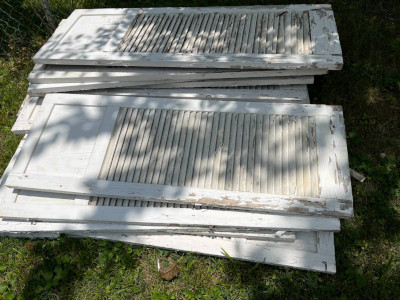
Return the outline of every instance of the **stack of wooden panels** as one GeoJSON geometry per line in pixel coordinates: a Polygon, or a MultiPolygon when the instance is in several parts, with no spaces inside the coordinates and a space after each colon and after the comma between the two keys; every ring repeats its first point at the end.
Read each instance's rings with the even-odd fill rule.
{"type": "Polygon", "coordinates": [[[292,5],[279,7],[266,6],[240,7],[188,8],[100,9],[74,11],[69,18],[63,21],[50,39],[34,57],[34,61],[38,64],[29,76],[30,86],[28,92],[35,97],[50,92],[65,92],[127,87],[152,89],[232,87],[278,85],[301,85],[313,83],[313,76],[325,74],[330,70],[340,69],[342,65],[341,50],[333,14],[330,5],[292,5]]]}
{"type": "Polygon", "coordinates": [[[174,99],[74,94],[49,94],[44,98],[39,115],[29,133],[17,160],[4,180],[4,191],[0,214],[3,218],[2,231],[20,236],[52,237],[62,232],[76,236],[89,236],[222,256],[221,246],[230,256],[241,259],[328,272],[335,272],[333,234],[340,229],[338,217],[351,217],[352,204],[342,112],[339,107],[230,101],[174,99]]]}
{"type": "Polygon", "coordinates": [[[29,77],[31,84],[12,131],[19,134],[26,134],[1,180],[0,193],[0,234],[19,237],[53,238],[62,233],[75,237],[91,237],[223,257],[227,254],[236,259],[331,273],[336,272],[333,234],[341,229],[339,219],[351,217],[353,213],[352,197],[342,111],[340,107],[310,105],[306,83],[312,83],[312,77],[341,67],[342,61],[339,41],[330,5],[295,5],[282,7],[172,8],[77,10],[61,24],[52,37],[33,58],[37,64],[29,77]]]}

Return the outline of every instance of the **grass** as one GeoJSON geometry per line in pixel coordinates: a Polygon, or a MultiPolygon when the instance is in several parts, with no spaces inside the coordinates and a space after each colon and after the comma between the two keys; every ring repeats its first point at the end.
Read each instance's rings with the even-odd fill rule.
{"type": "MultiPolygon", "coordinates": [[[[337,274],[329,275],[207,257],[197,255],[88,239],[76,240],[63,237],[55,240],[27,240],[7,238],[0,238],[0,299],[122,299],[148,298],[157,299],[230,299],[300,298],[376,298],[391,299],[400,296],[400,203],[399,199],[400,177],[400,14],[399,3],[395,1],[350,0],[344,1],[328,1],[333,5],[344,55],[345,64],[343,70],[319,77],[310,88],[312,102],[342,105],[344,110],[351,167],[367,176],[365,183],[353,182],[355,217],[350,220],[342,221],[342,231],[335,236],[337,267],[337,274]],[[163,281],[157,273],[156,262],[158,258],[166,260],[169,254],[175,259],[182,271],[178,278],[170,282],[163,281]]],[[[33,66],[30,58],[42,41],[36,37],[29,42],[29,47],[23,50],[21,45],[8,57],[0,58],[0,174],[4,170],[16,147],[20,138],[10,132],[19,106],[25,96],[27,85],[26,77],[33,66]]],[[[156,1],[118,2],[118,6],[137,7],[142,6],[177,6],[266,4],[261,1],[156,1]]],[[[78,5],[95,7],[97,2],[77,1],[78,5]]],[[[117,6],[110,1],[101,1],[101,6],[117,6]]]]}

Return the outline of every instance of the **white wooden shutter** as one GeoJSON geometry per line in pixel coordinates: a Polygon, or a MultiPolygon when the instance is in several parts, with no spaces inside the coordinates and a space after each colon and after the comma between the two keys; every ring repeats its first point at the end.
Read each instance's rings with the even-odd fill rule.
{"type": "Polygon", "coordinates": [[[174,99],[138,98],[107,96],[52,94],[45,97],[42,114],[30,133],[7,183],[14,188],[80,195],[163,201],[167,202],[241,208],[277,212],[320,214],[349,217],[352,213],[352,199],[342,112],[339,107],[286,104],[277,104],[174,99]]]}
{"type": "Polygon", "coordinates": [[[212,8],[163,8],[76,10],[56,31],[51,38],[34,57],[35,63],[87,65],[103,65],[204,68],[296,69],[300,68],[321,69],[340,69],[342,65],[341,49],[331,5],[290,5],[285,6],[224,7],[212,8]]]}

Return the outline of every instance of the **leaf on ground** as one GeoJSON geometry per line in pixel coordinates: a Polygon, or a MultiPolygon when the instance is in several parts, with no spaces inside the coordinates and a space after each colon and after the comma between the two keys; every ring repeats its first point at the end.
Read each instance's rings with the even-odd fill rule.
{"type": "Polygon", "coordinates": [[[175,261],[170,257],[168,257],[169,265],[167,268],[163,268],[159,266],[158,267],[158,271],[162,279],[169,281],[175,278],[179,275],[180,271],[180,270],[177,266],[175,261]]]}
{"type": "Polygon", "coordinates": [[[28,250],[33,251],[35,249],[35,245],[32,243],[26,243],[25,246],[28,250]]]}

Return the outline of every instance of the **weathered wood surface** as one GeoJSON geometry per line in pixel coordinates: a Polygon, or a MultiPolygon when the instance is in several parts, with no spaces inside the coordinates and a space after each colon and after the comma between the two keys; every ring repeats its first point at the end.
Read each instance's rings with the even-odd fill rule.
{"type": "Polygon", "coordinates": [[[329,53],[335,55],[342,55],[342,51],[341,48],[337,29],[332,10],[317,10],[309,12],[310,32],[311,32],[312,52],[315,53],[322,54],[329,53]]]}
{"type": "MultiPolygon", "coordinates": [[[[299,103],[304,104],[309,103],[309,97],[306,85],[294,85],[292,86],[268,86],[246,87],[215,88],[169,89],[143,89],[121,88],[103,89],[99,90],[81,91],[80,93],[92,94],[115,95],[143,97],[149,97],[172,98],[209,100],[213,99],[217,100],[238,101],[272,102],[283,103],[299,103]]],[[[23,134],[28,133],[37,115],[40,111],[43,97],[28,95],[25,99],[17,116],[17,119],[11,130],[15,134],[23,134]]]]}
{"type": "Polygon", "coordinates": [[[326,74],[327,70],[263,70],[237,71],[233,70],[227,71],[218,71],[218,69],[212,69],[208,70],[202,69],[183,70],[175,69],[166,70],[162,69],[143,69],[137,68],[130,71],[128,67],[122,68],[113,68],[101,67],[69,69],[62,66],[54,66],[49,70],[33,71],[29,74],[28,79],[30,83],[40,83],[44,84],[55,83],[93,82],[126,81],[133,82],[150,80],[150,81],[172,80],[172,82],[198,81],[218,79],[244,79],[248,78],[300,76],[309,76],[326,74]]]}
{"type": "Polygon", "coordinates": [[[143,86],[143,88],[206,88],[210,88],[214,87],[218,88],[229,87],[257,86],[274,85],[305,85],[314,83],[314,76],[290,76],[286,77],[269,77],[242,79],[222,79],[198,81],[188,81],[175,83],[159,84],[156,83],[151,85],[143,86]]]}
{"type": "Polygon", "coordinates": [[[115,95],[126,96],[148,97],[163,98],[191,99],[208,100],[216,100],[264,102],[291,103],[300,103],[304,104],[309,103],[309,99],[308,90],[306,85],[282,85],[278,86],[254,86],[240,87],[218,88],[208,88],[164,89],[133,89],[129,88],[93,90],[82,93],[89,94],[115,95]]]}
{"type": "Polygon", "coordinates": [[[222,79],[198,81],[184,81],[176,83],[172,79],[162,80],[136,81],[138,82],[123,81],[101,82],[68,83],[60,83],[30,84],[28,88],[28,95],[44,95],[48,93],[68,92],[98,89],[115,88],[119,88],[123,87],[128,88],[164,88],[168,89],[175,88],[206,88],[215,87],[220,88],[227,87],[250,86],[283,85],[300,85],[311,84],[315,81],[313,76],[292,76],[288,77],[276,77],[256,78],[222,79]]]}
{"type": "Polygon", "coordinates": [[[282,195],[246,192],[236,191],[227,191],[199,188],[164,185],[160,185],[102,180],[88,180],[80,178],[73,178],[44,175],[31,175],[16,173],[10,175],[7,181],[6,185],[17,189],[87,196],[94,196],[110,198],[131,199],[140,199],[148,201],[159,201],[168,203],[200,205],[256,211],[262,211],[276,213],[314,215],[321,215],[335,217],[348,218],[353,216],[352,200],[340,199],[329,197],[288,196],[282,195]]]}
{"type": "Polygon", "coordinates": [[[14,154],[9,162],[0,179],[0,205],[8,199],[12,199],[14,197],[10,197],[13,192],[13,189],[7,188],[5,185],[5,181],[7,180],[8,176],[10,173],[21,150],[23,144],[24,144],[26,136],[24,136],[21,140],[14,154]]]}
{"type": "Polygon", "coordinates": [[[51,51],[40,54],[35,54],[34,59],[35,63],[41,64],[80,65],[121,66],[154,67],[209,68],[251,69],[268,69],[272,70],[283,69],[317,69],[340,70],[343,64],[343,60],[341,56],[335,56],[324,54],[303,55],[295,54],[236,54],[232,55],[224,54],[194,54],[168,53],[164,54],[154,53],[142,53],[120,52],[116,53],[96,52],[81,53],[67,52],[58,52],[51,51]]]}
{"type": "Polygon", "coordinates": [[[351,177],[355,179],[360,182],[364,182],[366,179],[366,177],[362,174],[359,173],[352,169],[350,169],[350,173],[351,177]]]}
{"type": "Polygon", "coordinates": [[[63,204],[51,204],[53,195],[49,194],[49,199],[48,204],[20,203],[17,195],[17,203],[2,203],[0,206],[0,216],[7,219],[18,220],[61,221],[67,222],[110,223],[140,225],[165,226],[173,226],[177,224],[181,226],[212,226],[226,228],[237,228],[255,231],[264,230],[305,231],[331,231],[338,232],[340,229],[340,224],[338,219],[332,218],[305,216],[291,216],[271,214],[256,213],[233,210],[199,209],[187,208],[178,206],[174,207],[134,206],[130,207],[102,206],[63,204]]]}
{"type": "Polygon", "coordinates": [[[27,95],[24,100],[17,114],[17,118],[11,130],[15,134],[24,134],[28,132],[32,125],[36,117],[38,112],[40,109],[43,97],[34,97],[27,95]]]}
{"type": "Polygon", "coordinates": [[[340,46],[335,23],[330,6],[306,5],[302,6],[289,6],[278,8],[270,6],[215,8],[156,8],[101,10],[76,10],[55,32],[51,38],[34,57],[36,63],[87,65],[103,65],[175,67],[223,68],[247,68],[290,69],[308,68],[313,69],[340,69],[343,63],[340,53],[340,46]],[[325,32],[329,33],[327,39],[320,35],[325,32]]]}
{"type": "Polygon", "coordinates": [[[139,236],[120,234],[121,235],[101,234],[92,234],[88,236],[93,238],[120,241],[127,243],[151,246],[174,250],[192,252],[220,257],[226,257],[222,249],[232,258],[234,259],[281,266],[291,267],[306,270],[317,271],[327,273],[336,273],[333,233],[317,233],[316,237],[297,235],[299,240],[298,251],[293,247],[287,247],[274,244],[270,242],[252,241],[240,239],[210,239],[207,237],[203,237],[155,236],[139,236]],[[317,250],[305,249],[300,248],[305,240],[308,245],[312,244],[316,245],[317,250]],[[322,246],[320,241],[324,241],[322,246]]]}
{"type": "MultiPolygon", "coordinates": [[[[45,98],[48,114],[41,114],[40,120],[35,123],[36,128],[30,136],[7,184],[15,188],[90,196],[165,201],[271,211],[291,213],[322,214],[347,217],[352,215],[352,199],[341,109],[334,107],[322,106],[241,102],[201,101],[171,99],[167,102],[160,99],[129,98],[129,97],[52,94],[45,98]],[[138,134],[128,134],[126,141],[135,138],[132,143],[120,146],[121,163],[113,163],[121,166],[124,179],[92,179],[84,176],[85,167],[90,157],[106,151],[96,143],[97,135],[90,134],[90,130],[98,130],[102,121],[110,117],[99,107],[89,105],[110,105],[118,107],[127,107],[133,117],[127,117],[122,128],[140,128],[138,134]],[[59,140],[52,151],[63,153],[69,158],[58,160],[59,156],[49,152],[44,146],[46,137],[57,136],[57,126],[51,126],[52,122],[69,124],[73,119],[63,118],[62,114],[77,117],[82,124],[91,123],[87,132],[71,132],[71,139],[59,140]],[[231,135],[236,136],[236,143],[231,146],[216,143],[219,129],[223,135],[226,119],[231,122],[237,118],[238,125],[231,135]],[[250,141],[257,130],[256,124],[259,124],[259,134],[267,137],[256,139],[265,150],[257,155],[250,141]],[[146,174],[154,172],[149,157],[157,157],[160,161],[156,182],[146,174]],[[267,183],[261,187],[254,170],[267,174],[267,183]],[[197,144],[204,144],[203,148],[191,149],[191,143],[186,142],[194,135],[198,138],[197,144]],[[285,149],[294,149],[287,143],[295,141],[296,156],[289,156],[285,149]],[[197,153],[194,157],[193,174],[189,167],[189,153],[197,153]],[[74,166],[78,161],[73,156],[85,154],[86,160],[79,159],[79,173],[74,166]],[[232,160],[220,160],[226,156],[233,158],[233,177],[228,176],[232,160]],[[165,151],[162,157],[152,151],[160,148],[165,151]],[[168,115],[173,126],[163,127],[168,115]],[[84,148],[77,146],[76,141],[85,140],[84,148]],[[203,135],[201,118],[209,135],[203,135]],[[85,151],[94,145],[97,144],[92,153],[85,151]],[[161,143],[156,136],[162,136],[167,139],[161,143]],[[226,178],[220,188],[219,180],[226,178]],[[189,170],[192,178],[186,178],[189,170]]],[[[110,130],[99,134],[103,138],[112,134],[110,130]]],[[[95,160],[102,165],[103,159],[95,160]]]]}
{"type": "Polygon", "coordinates": [[[8,233],[29,233],[42,232],[73,233],[75,232],[88,233],[92,232],[97,233],[127,233],[135,235],[172,235],[176,234],[183,235],[240,238],[252,240],[279,241],[290,243],[294,242],[296,237],[294,232],[281,231],[261,230],[253,231],[245,229],[206,227],[163,226],[153,226],[113,224],[73,223],[45,222],[25,222],[5,220],[0,220],[0,235],[8,233]]]}

